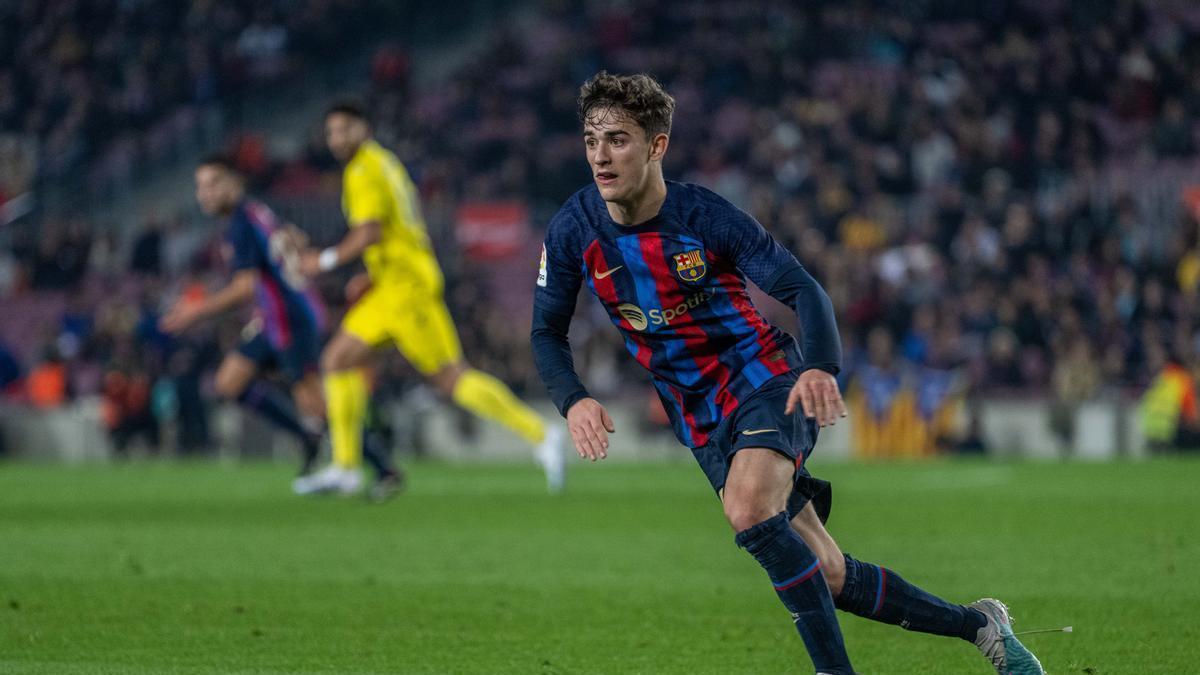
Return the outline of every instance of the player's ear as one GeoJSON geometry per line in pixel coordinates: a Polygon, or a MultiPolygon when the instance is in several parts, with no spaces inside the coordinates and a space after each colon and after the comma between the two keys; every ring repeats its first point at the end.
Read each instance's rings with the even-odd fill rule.
{"type": "Polygon", "coordinates": [[[651,138],[650,143],[650,152],[649,159],[652,161],[658,161],[663,159],[669,143],[669,136],[665,133],[658,133],[651,138]]]}

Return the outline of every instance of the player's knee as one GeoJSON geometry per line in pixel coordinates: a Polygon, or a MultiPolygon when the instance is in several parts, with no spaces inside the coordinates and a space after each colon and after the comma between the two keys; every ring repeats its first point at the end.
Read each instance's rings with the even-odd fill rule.
{"type": "Polygon", "coordinates": [[[433,387],[439,396],[448,399],[453,397],[454,388],[457,383],[457,376],[439,373],[430,377],[430,381],[433,387]]]}
{"type": "Polygon", "coordinates": [[[781,510],[754,499],[747,499],[727,498],[724,504],[724,514],[735,532],[742,532],[776,515],[781,510]]]}
{"type": "Polygon", "coordinates": [[[217,396],[225,400],[236,400],[242,393],[245,388],[245,384],[235,377],[219,371],[214,378],[214,389],[217,396]]]}
{"type": "Polygon", "coordinates": [[[439,395],[447,399],[452,398],[459,379],[468,367],[464,364],[453,364],[440,369],[428,378],[430,382],[439,395]]]}
{"type": "Polygon", "coordinates": [[[314,417],[322,417],[324,413],[324,402],[320,392],[319,385],[316,389],[303,385],[293,388],[293,399],[301,413],[307,416],[314,417]]]}

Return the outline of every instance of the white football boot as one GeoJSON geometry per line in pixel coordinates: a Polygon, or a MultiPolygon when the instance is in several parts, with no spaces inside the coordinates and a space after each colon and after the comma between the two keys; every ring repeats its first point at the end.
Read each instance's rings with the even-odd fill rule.
{"type": "Polygon", "coordinates": [[[323,469],[314,473],[296,478],[292,485],[294,493],[298,495],[307,495],[331,493],[346,496],[356,495],[361,491],[363,482],[361,470],[345,468],[331,464],[323,469]]]}
{"type": "Polygon", "coordinates": [[[535,459],[545,472],[548,491],[552,494],[558,494],[563,490],[565,483],[565,455],[563,446],[564,430],[562,426],[557,424],[552,424],[547,426],[544,439],[535,449],[535,459]]]}

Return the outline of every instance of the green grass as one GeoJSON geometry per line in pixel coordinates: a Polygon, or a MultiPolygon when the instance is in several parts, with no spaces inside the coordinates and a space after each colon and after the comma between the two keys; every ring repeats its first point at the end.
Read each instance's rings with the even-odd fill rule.
{"type": "MultiPolygon", "coordinates": [[[[758,566],[736,546],[704,479],[690,461],[666,464],[575,465],[568,495],[550,498],[532,466],[413,466],[409,493],[382,507],[353,500],[303,500],[287,494],[287,468],[273,465],[154,464],[72,467],[0,464],[0,672],[7,673],[797,673],[812,672],[801,642],[758,566]]],[[[1194,673],[1200,622],[1200,462],[1178,460],[1133,464],[995,464],[971,462],[817,466],[815,472],[834,481],[836,498],[830,528],[848,553],[883,563],[930,590],[962,602],[993,594],[1012,606],[1019,628],[1075,626],[1075,634],[1032,636],[1027,640],[1051,673],[1194,673]]],[[[847,643],[859,673],[985,674],[991,671],[972,646],[842,615],[847,643]]]]}

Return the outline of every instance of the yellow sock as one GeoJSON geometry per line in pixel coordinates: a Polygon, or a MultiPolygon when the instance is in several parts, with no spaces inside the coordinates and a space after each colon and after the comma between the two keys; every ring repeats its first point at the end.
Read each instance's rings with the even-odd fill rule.
{"type": "Polygon", "coordinates": [[[368,383],[361,370],[354,369],[335,372],[325,375],[324,382],[329,430],[334,464],[344,468],[356,468],[360,466],[362,458],[362,438],[368,395],[368,383]]]}
{"type": "Polygon", "coordinates": [[[545,423],[539,415],[521,401],[499,380],[494,377],[476,369],[468,369],[458,378],[453,391],[453,399],[458,405],[479,416],[496,422],[506,427],[523,439],[533,444],[539,444],[545,437],[545,423]]]}

